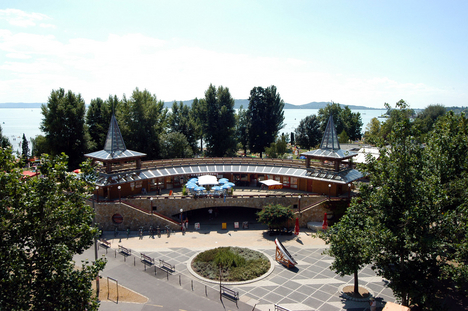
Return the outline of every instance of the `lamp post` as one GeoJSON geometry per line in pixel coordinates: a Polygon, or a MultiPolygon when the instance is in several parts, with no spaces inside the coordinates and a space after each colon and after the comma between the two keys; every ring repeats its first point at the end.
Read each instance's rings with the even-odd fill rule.
{"type": "Polygon", "coordinates": [[[183,209],[180,209],[180,213],[181,227],[181,231],[183,231],[184,224],[183,223],[183,209]]]}
{"type": "Polygon", "coordinates": [[[118,188],[119,194],[119,203],[121,203],[121,186],[120,185],[116,188],[118,188]]]}
{"type": "Polygon", "coordinates": [[[153,197],[150,197],[150,213],[153,214],[153,197]]]}
{"type": "Polygon", "coordinates": [[[348,186],[348,198],[350,201],[351,195],[351,183],[349,183],[348,186]]]}
{"type": "Polygon", "coordinates": [[[96,191],[96,201],[99,202],[99,186],[97,186],[95,187],[96,191]]]}
{"type": "Polygon", "coordinates": [[[328,194],[328,198],[330,201],[330,194],[331,188],[331,184],[329,184],[328,187],[329,189],[328,194]]]}
{"type": "Polygon", "coordinates": [[[300,214],[301,210],[301,197],[299,194],[298,199],[298,211],[300,214]]]}

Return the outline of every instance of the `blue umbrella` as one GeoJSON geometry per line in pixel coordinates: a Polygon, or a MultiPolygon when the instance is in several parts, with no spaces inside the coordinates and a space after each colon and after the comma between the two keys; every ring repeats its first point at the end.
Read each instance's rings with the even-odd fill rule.
{"type": "Polygon", "coordinates": [[[206,189],[207,188],[199,186],[194,189],[196,191],[202,191],[206,189]]]}
{"type": "Polygon", "coordinates": [[[187,182],[192,182],[197,183],[198,182],[198,178],[192,178],[187,182]]]}
{"type": "Polygon", "coordinates": [[[215,186],[211,188],[212,190],[217,191],[221,190],[221,187],[219,186],[215,186]]]}
{"type": "Polygon", "coordinates": [[[220,181],[218,182],[226,181],[227,182],[230,180],[227,178],[222,178],[218,180],[220,181]]]}
{"type": "Polygon", "coordinates": [[[306,157],[304,156],[300,156],[299,159],[306,159],[306,157]]]}
{"type": "Polygon", "coordinates": [[[220,184],[224,184],[230,182],[227,180],[220,180],[222,179],[218,180],[219,185],[220,184]]]}
{"type": "Polygon", "coordinates": [[[191,183],[187,183],[186,186],[187,189],[194,189],[199,186],[195,185],[197,184],[191,183]]]}
{"type": "Polygon", "coordinates": [[[232,186],[228,184],[223,185],[221,188],[224,189],[230,189],[232,186]]]}
{"type": "Polygon", "coordinates": [[[228,185],[232,187],[236,185],[235,184],[231,182],[229,182],[224,185],[228,185]]]}

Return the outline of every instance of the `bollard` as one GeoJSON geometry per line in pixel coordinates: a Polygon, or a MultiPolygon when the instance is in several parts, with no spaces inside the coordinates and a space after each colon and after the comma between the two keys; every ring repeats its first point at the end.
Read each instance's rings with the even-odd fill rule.
{"type": "Polygon", "coordinates": [[[157,274],[157,270],[155,265],[154,267],[154,272],[156,276],[157,274]]]}
{"type": "Polygon", "coordinates": [[[207,297],[207,286],[205,284],[205,294],[207,297]]]}
{"type": "Polygon", "coordinates": [[[167,271],[167,281],[169,279],[169,275],[167,270],[166,273],[167,271]]]}
{"type": "Polygon", "coordinates": [[[134,267],[135,265],[135,256],[134,258],[134,267]]]}
{"type": "Polygon", "coordinates": [[[193,292],[193,280],[191,280],[191,288],[193,292]]]}
{"type": "Polygon", "coordinates": [[[116,249],[115,251],[115,259],[116,257],[116,249]]]}
{"type": "Polygon", "coordinates": [[[179,284],[181,287],[181,275],[179,273],[179,284]]]}

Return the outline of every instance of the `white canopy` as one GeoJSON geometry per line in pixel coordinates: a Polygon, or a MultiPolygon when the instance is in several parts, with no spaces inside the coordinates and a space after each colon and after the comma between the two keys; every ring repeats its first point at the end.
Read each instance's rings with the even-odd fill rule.
{"type": "Polygon", "coordinates": [[[198,176],[198,185],[202,186],[207,185],[218,185],[218,181],[216,177],[217,176],[208,175],[198,176]]]}
{"type": "Polygon", "coordinates": [[[275,180],[262,180],[264,181],[259,181],[259,182],[264,184],[268,186],[278,185],[282,185],[281,183],[275,180]]]}

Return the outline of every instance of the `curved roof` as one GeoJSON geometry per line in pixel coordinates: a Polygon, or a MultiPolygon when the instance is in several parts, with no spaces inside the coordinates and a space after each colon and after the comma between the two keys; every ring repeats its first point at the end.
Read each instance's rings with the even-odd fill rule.
{"type": "Polygon", "coordinates": [[[186,175],[196,176],[217,174],[230,173],[247,173],[278,175],[326,181],[334,183],[346,184],[364,177],[359,171],[352,169],[345,170],[338,172],[322,169],[312,169],[288,167],[283,167],[268,165],[229,164],[209,164],[203,165],[199,164],[197,165],[188,165],[159,168],[154,168],[137,171],[130,171],[114,174],[101,174],[96,184],[102,186],[125,183],[134,181],[164,177],[186,175]]]}

